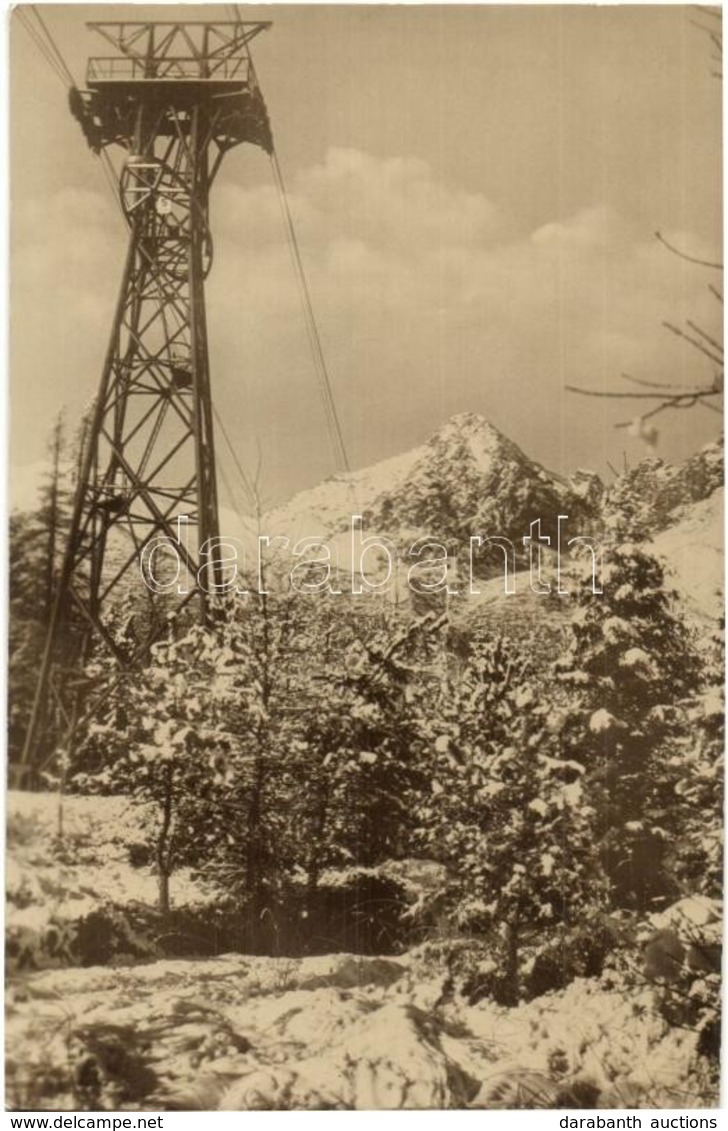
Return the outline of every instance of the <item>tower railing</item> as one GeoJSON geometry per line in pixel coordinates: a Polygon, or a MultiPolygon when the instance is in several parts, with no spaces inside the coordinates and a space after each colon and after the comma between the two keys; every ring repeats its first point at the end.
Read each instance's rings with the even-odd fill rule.
{"type": "Polygon", "coordinates": [[[88,59],[87,84],[93,86],[100,82],[161,81],[206,81],[210,80],[248,83],[251,69],[249,59],[245,57],[230,56],[218,59],[213,57],[204,59],[192,56],[166,57],[150,60],[125,56],[99,56],[88,59]]]}

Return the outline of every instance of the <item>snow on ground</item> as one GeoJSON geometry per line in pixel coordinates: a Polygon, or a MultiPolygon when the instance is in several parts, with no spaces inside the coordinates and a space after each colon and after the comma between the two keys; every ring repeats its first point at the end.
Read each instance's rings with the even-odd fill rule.
{"type": "MultiPolygon", "coordinates": [[[[390,499],[399,496],[415,480],[423,481],[436,453],[446,451],[457,453],[453,458],[461,460],[462,444],[467,448],[473,466],[486,484],[504,460],[521,465],[527,459],[517,446],[480,415],[464,413],[452,417],[420,446],[362,469],[334,476],[314,487],[298,493],[286,502],[262,515],[262,533],[289,537],[291,544],[301,538],[322,538],[336,547],[341,567],[348,568],[347,547],[336,543],[330,536],[343,530],[349,540],[351,515],[363,515],[386,495],[390,499]]],[[[563,481],[532,463],[529,470],[559,491],[563,489],[563,481]]],[[[378,535],[382,531],[364,530],[366,536],[378,535]]],[[[413,540],[424,531],[413,532],[413,540]]],[[[399,531],[400,539],[406,535],[406,531],[399,531]]]]}
{"type": "Polygon", "coordinates": [[[646,548],[661,558],[667,566],[668,580],[677,590],[685,602],[686,611],[698,620],[714,622],[723,612],[724,553],[724,491],[721,487],[707,498],[686,508],[683,517],[672,526],[658,534],[646,548]]]}
{"type": "Polygon", "coordinates": [[[610,992],[593,981],[578,980],[565,990],[510,1010],[485,1002],[472,1007],[458,999],[438,1008],[443,976],[426,978],[411,955],[395,960],[342,955],[296,959],[225,955],[209,960],[167,960],[130,968],[44,971],[11,982],[8,991],[8,1103],[15,1108],[74,1110],[85,1101],[97,1109],[152,1110],[348,1109],[563,1106],[570,1096],[592,1097],[574,1106],[700,1106],[712,1099],[692,1071],[694,1034],[667,1028],[655,1010],[652,988],[632,995],[610,992]]]}
{"type": "MultiPolygon", "coordinates": [[[[225,954],[214,957],[20,971],[9,974],[6,993],[7,1105],[14,1110],[195,1110],[555,1107],[693,1107],[714,1104],[717,1100],[695,1057],[696,1033],[667,1026],[658,1010],[658,987],[616,991],[607,981],[578,979],[565,989],[508,1010],[487,1000],[471,1006],[453,987],[441,957],[426,945],[396,958],[342,954],[297,958],[225,954]]],[[[154,903],[155,889],[150,867],[132,868],[128,848],[139,842],[138,816],[123,798],[71,797],[63,799],[63,842],[57,841],[58,798],[12,791],[8,800],[9,925],[24,913],[46,921],[52,913],[72,919],[107,901],[154,903]]],[[[173,900],[200,902],[206,895],[182,875],[174,880],[173,900]]]]}
{"type": "MultiPolygon", "coordinates": [[[[39,930],[50,920],[77,920],[104,904],[135,902],[153,907],[157,893],[156,879],[149,865],[133,867],[129,850],[143,842],[141,812],[122,797],[79,797],[9,791],[7,801],[6,929],[21,928],[39,930]]],[[[174,898],[178,905],[203,902],[207,895],[191,880],[188,871],[180,870],[174,877],[174,898]]]]}
{"type": "Polygon", "coordinates": [[[682,1107],[688,1104],[687,1096],[693,1094],[696,1107],[701,1104],[699,1080],[687,1081],[688,1067],[694,1050],[695,1034],[683,1029],[668,1029],[655,1008],[654,988],[646,986],[629,994],[608,990],[595,979],[577,979],[561,993],[546,995],[510,1011],[488,1004],[468,1010],[465,1018],[471,1032],[501,1049],[496,1072],[489,1084],[491,1096],[500,1080],[516,1078],[519,1072],[535,1073],[554,1082],[554,1078],[595,1087],[601,1095],[610,1097],[613,1106],[640,1107],[682,1107]]]}
{"type": "Polygon", "coordinates": [[[286,503],[267,512],[263,519],[263,531],[268,534],[288,536],[292,544],[300,538],[327,536],[343,525],[349,527],[352,515],[360,515],[372,506],[379,496],[385,492],[396,492],[423,453],[421,447],[382,461],[376,464],[348,474],[341,473],[312,488],[296,494],[286,503]]]}

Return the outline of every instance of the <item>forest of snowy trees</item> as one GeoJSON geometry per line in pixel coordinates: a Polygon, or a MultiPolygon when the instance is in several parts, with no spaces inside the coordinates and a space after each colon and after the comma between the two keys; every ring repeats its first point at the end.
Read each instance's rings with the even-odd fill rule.
{"type": "MultiPolygon", "coordinates": [[[[712,448],[688,465],[681,482],[649,460],[611,488],[614,536],[605,556],[602,594],[593,593],[591,569],[561,602],[563,617],[546,635],[466,617],[435,601],[425,611],[375,598],[305,596],[273,581],[268,593],[221,601],[211,624],[179,621],[153,647],[148,665],[113,680],[110,693],[69,760],[48,775],[45,787],[68,794],[121,795],[138,806],[137,862],[156,876],[158,923],[174,923],[176,876],[192,874],[213,894],[207,919],[223,929],[221,946],[255,954],[321,954],[341,949],[393,955],[424,943],[438,948],[455,992],[511,1007],[584,977],[610,977],[615,987],[661,981],[665,1017],[697,1034],[700,1053],[717,1066],[719,1023],[719,949],[698,931],[687,943],[670,930],[653,933],[647,952],[638,941],[648,916],[688,898],[720,899],[722,846],[722,630],[690,621],[649,546],[639,539],[665,521],[659,509],[684,500],[686,488],[709,496],[720,460],[712,448]]],[[[46,611],[27,600],[31,576],[59,516],[46,505],[34,518],[18,519],[12,538],[15,659],[11,672],[13,703],[26,706],[46,611]]],[[[118,633],[133,632],[139,613],[133,606],[118,611],[118,633]]],[[[92,658],[88,676],[104,678],[104,659],[92,658]]]]}

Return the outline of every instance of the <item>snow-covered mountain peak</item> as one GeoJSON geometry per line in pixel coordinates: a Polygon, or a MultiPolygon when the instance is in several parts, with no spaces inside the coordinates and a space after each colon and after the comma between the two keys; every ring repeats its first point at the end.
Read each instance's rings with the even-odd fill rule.
{"type": "Polygon", "coordinates": [[[464,437],[476,442],[484,448],[491,448],[495,451],[502,442],[511,443],[486,417],[478,413],[467,412],[453,415],[432,434],[431,440],[438,437],[445,441],[450,437],[460,438],[464,437]]]}
{"type": "Polygon", "coordinates": [[[504,535],[520,541],[532,521],[540,518],[546,531],[555,525],[557,513],[583,518],[592,508],[592,492],[578,491],[530,459],[485,417],[475,413],[461,413],[450,418],[418,447],[347,475],[337,475],[289,500],[264,516],[265,531],[292,539],[315,536],[332,537],[349,531],[352,514],[362,515],[367,531],[396,537],[401,534],[437,534],[448,541],[461,543],[474,534],[504,535]]]}
{"type": "Polygon", "coordinates": [[[514,442],[509,439],[482,415],[475,413],[462,413],[453,416],[431,435],[423,446],[426,451],[451,451],[454,458],[462,458],[465,450],[482,472],[489,472],[495,459],[527,459],[514,442]]]}

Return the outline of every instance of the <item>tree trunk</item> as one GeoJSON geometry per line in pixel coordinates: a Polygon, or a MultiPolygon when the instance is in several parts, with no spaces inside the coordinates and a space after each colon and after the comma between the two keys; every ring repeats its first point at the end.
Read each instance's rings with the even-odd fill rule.
{"type": "Polygon", "coordinates": [[[59,498],[60,472],[60,462],[63,442],[62,435],[62,421],[59,417],[54,428],[51,450],[52,468],[47,504],[47,525],[48,539],[46,551],[46,573],[44,585],[44,620],[46,624],[50,621],[54,597],[55,581],[56,549],[59,536],[60,515],[59,498]]]}
{"type": "Polygon", "coordinates": [[[246,890],[251,927],[254,932],[259,930],[260,917],[264,909],[262,905],[262,886],[263,882],[262,867],[262,795],[264,783],[264,774],[263,757],[259,748],[256,754],[251,794],[247,818],[245,875],[246,881],[246,890]]]}
{"type": "Polygon", "coordinates": [[[172,768],[167,766],[165,776],[165,788],[162,806],[162,821],[156,845],[156,861],[158,885],[158,910],[165,917],[170,911],[169,884],[172,867],[172,859],[171,833],[173,805],[173,781],[172,768]]]}
{"type": "Polygon", "coordinates": [[[308,860],[307,873],[306,907],[309,919],[309,929],[313,929],[313,920],[315,913],[315,904],[318,888],[318,883],[321,870],[321,852],[323,845],[329,806],[329,792],[324,770],[319,773],[318,781],[314,783],[313,793],[315,800],[315,810],[311,833],[311,847],[308,860]]]}
{"type": "Polygon", "coordinates": [[[506,944],[505,971],[506,991],[504,997],[509,999],[503,1003],[514,1007],[518,1003],[519,948],[519,933],[517,920],[515,919],[506,924],[506,944]]]}
{"type": "Polygon", "coordinates": [[[161,914],[165,916],[169,914],[170,907],[169,888],[169,873],[161,868],[158,871],[158,909],[161,914]]]}

